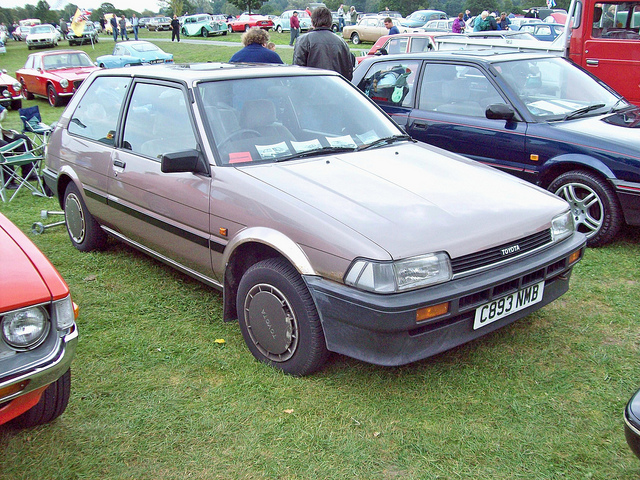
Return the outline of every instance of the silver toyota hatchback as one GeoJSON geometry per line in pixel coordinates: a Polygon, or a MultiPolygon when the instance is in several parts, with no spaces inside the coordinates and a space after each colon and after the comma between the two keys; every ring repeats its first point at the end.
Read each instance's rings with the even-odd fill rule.
{"type": "Polygon", "coordinates": [[[224,320],[237,320],[250,351],[258,359],[293,375],[308,375],[322,366],[330,350],[379,365],[400,365],[419,360],[464,343],[502,327],[550,303],[568,290],[572,268],[584,253],[585,237],[576,231],[566,202],[532,185],[462,157],[412,140],[382,111],[341,76],[328,71],[287,66],[226,65],[213,63],[102,70],[88,78],[66,108],[49,142],[44,179],[61,202],[71,243],[81,251],[105,248],[107,236],[114,237],[224,292],[224,320]]]}

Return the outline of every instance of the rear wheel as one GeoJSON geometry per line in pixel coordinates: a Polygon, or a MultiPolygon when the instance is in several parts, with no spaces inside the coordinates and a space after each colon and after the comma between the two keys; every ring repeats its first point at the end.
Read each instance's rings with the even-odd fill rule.
{"type": "Polygon", "coordinates": [[[319,369],[327,359],[328,353],[320,320],[312,298],[299,273],[283,258],[273,258],[261,261],[249,268],[242,277],[238,289],[236,304],[240,328],[247,346],[256,359],[295,376],[308,375],[319,369]]]}
{"type": "Polygon", "coordinates": [[[354,45],[357,45],[361,43],[360,37],[359,36],[357,32],[354,32],[351,36],[351,40],[354,45]]]}
{"type": "Polygon", "coordinates": [[[70,396],[71,375],[69,369],[65,374],[46,388],[37,404],[27,411],[13,420],[12,424],[21,428],[28,428],[50,422],[62,414],[67,407],[70,396]]]}
{"type": "Polygon", "coordinates": [[[576,225],[576,229],[586,235],[588,246],[597,247],[604,245],[612,240],[617,234],[622,226],[623,220],[623,214],[614,190],[606,180],[591,172],[582,170],[577,170],[564,173],[554,180],[547,189],[569,202],[576,225]]]}
{"type": "Polygon", "coordinates": [[[33,94],[32,94],[28,91],[24,80],[21,81],[22,86],[22,90],[24,98],[28,100],[33,100],[34,98],[33,94]]]}
{"type": "Polygon", "coordinates": [[[228,29],[228,33],[233,33],[233,29],[232,25],[229,24],[227,28],[228,29]]]}
{"type": "Polygon", "coordinates": [[[282,33],[283,30],[281,25],[278,25],[276,28],[277,33],[282,33]]]}
{"type": "Polygon", "coordinates": [[[250,29],[250,25],[245,25],[244,31],[246,32],[247,31],[250,29]]]}
{"type": "Polygon", "coordinates": [[[104,249],[107,240],[106,235],[96,220],[89,212],[78,189],[74,183],[69,183],[65,191],[63,204],[65,216],[65,221],[68,233],[73,246],[79,250],[84,252],[104,249]]]}

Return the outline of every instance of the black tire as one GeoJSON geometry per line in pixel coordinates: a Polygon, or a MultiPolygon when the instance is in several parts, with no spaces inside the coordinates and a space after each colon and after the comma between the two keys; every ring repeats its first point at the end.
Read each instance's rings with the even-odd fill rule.
{"type": "Polygon", "coordinates": [[[281,25],[278,25],[276,28],[276,32],[278,33],[282,33],[283,30],[281,25]]]}
{"type": "Polygon", "coordinates": [[[577,170],[564,173],[555,179],[549,186],[548,190],[563,198],[570,204],[577,230],[586,234],[588,247],[600,247],[610,242],[619,232],[623,223],[623,215],[622,210],[614,190],[606,180],[591,172],[582,170],[577,170]]]}
{"type": "Polygon", "coordinates": [[[202,31],[202,36],[205,38],[209,36],[209,33],[207,29],[205,28],[203,28],[202,31]]]}
{"type": "Polygon", "coordinates": [[[75,184],[72,182],[67,185],[64,195],[63,207],[65,214],[65,222],[69,237],[74,247],[81,251],[86,252],[96,250],[101,250],[106,247],[107,239],[106,235],[98,223],[89,212],[79,191],[75,184]]]}
{"type": "Polygon", "coordinates": [[[244,31],[246,32],[250,29],[250,25],[246,24],[248,25],[245,25],[244,31]]]}
{"type": "Polygon", "coordinates": [[[308,289],[298,272],[283,258],[274,258],[261,261],[249,268],[242,277],[238,289],[236,302],[239,324],[245,341],[249,349],[256,359],[277,368],[290,375],[299,376],[309,375],[319,369],[329,357],[320,319],[308,289]]]}
{"type": "Polygon", "coordinates": [[[54,85],[48,85],[47,90],[47,96],[49,103],[52,107],[57,107],[62,105],[62,100],[55,90],[56,89],[52,86],[54,85]]]}
{"type": "Polygon", "coordinates": [[[34,98],[33,94],[29,93],[27,89],[24,80],[21,81],[22,86],[22,90],[24,98],[28,100],[33,100],[34,98]]]}
{"type": "Polygon", "coordinates": [[[70,397],[71,387],[71,374],[69,369],[58,380],[49,385],[42,395],[38,403],[26,412],[12,420],[12,425],[21,428],[30,428],[39,425],[51,422],[65,411],[70,397]]]}
{"type": "Polygon", "coordinates": [[[18,99],[20,100],[15,100],[11,101],[11,109],[14,111],[16,111],[22,108],[22,99],[18,99]]]}
{"type": "Polygon", "coordinates": [[[332,24],[331,30],[335,33],[337,33],[339,29],[338,25],[334,24],[332,24]]]}
{"type": "Polygon", "coordinates": [[[354,45],[357,45],[361,43],[361,41],[358,33],[356,32],[354,32],[351,36],[351,40],[354,45]]]}
{"type": "Polygon", "coordinates": [[[233,27],[230,25],[228,25],[227,29],[229,34],[234,33],[233,31],[233,27]]]}

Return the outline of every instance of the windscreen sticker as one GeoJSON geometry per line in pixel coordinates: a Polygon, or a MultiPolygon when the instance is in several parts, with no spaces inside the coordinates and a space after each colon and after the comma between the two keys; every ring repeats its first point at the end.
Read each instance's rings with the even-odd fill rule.
{"type": "Polygon", "coordinates": [[[250,152],[246,151],[244,152],[238,152],[230,153],[229,156],[229,162],[230,164],[239,163],[251,162],[252,158],[250,152]]]}
{"type": "Polygon", "coordinates": [[[380,137],[373,129],[369,131],[362,134],[358,134],[357,136],[364,145],[369,144],[373,142],[378,140],[380,137]]]}
{"type": "Polygon", "coordinates": [[[296,153],[300,153],[310,151],[318,150],[322,149],[322,144],[317,138],[312,140],[299,142],[292,141],[291,143],[296,153]]]}
{"type": "Polygon", "coordinates": [[[269,145],[256,145],[255,147],[259,154],[262,159],[268,159],[277,157],[287,155],[291,153],[289,148],[285,142],[280,142],[280,143],[269,145]]]}
{"type": "Polygon", "coordinates": [[[556,100],[557,101],[550,101],[542,100],[528,103],[528,107],[531,107],[550,112],[552,114],[564,114],[575,110],[581,107],[581,104],[573,102],[556,100]]]}
{"type": "Polygon", "coordinates": [[[325,137],[329,143],[331,147],[340,148],[355,148],[358,146],[350,135],[338,137],[325,137]]]}

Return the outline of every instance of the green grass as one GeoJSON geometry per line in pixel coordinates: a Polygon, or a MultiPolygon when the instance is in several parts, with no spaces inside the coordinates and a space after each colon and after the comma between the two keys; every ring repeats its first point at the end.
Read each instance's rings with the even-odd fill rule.
{"type": "MultiPolygon", "coordinates": [[[[4,479],[263,479],[638,479],[640,464],[627,447],[623,435],[622,410],[639,384],[640,318],[638,311],[640,228],[627,228],[616,242],[605,248],[589,250],[574,270],[570,291],[556,302],[509,327],[430,359],[399,368],[376,367],[334,354],[323,371],[308,378],[291,378],[253,360],[236,325],[221,322],[221,294],[115,241],[102,253],[83,254],[72,248],[64,228],[58,227],[32,238],[68,281],[75,302],[80,305],[78,352],[72,368],[72,396],[66,412],[51,424],[23,431],[0,426],[0,478],[4,479]]],[[[22,192],[12,203],[0,204],[0,210],[27,233],[43,209],[59,210],[56,200],[37,198],[22,192]]],[[[196,47],[161,44],[168,50],[205,60],[229,54],[229,47],[196,47]]],[[[23,63],[28,50],[9,44],[10,52],[0,61],[23,63]],[[10,56],[23,55],[20,62],[10,56]]],[[[37,101],[49,121],[63,109],[50,109],[44,101],[37,101]]]]}

